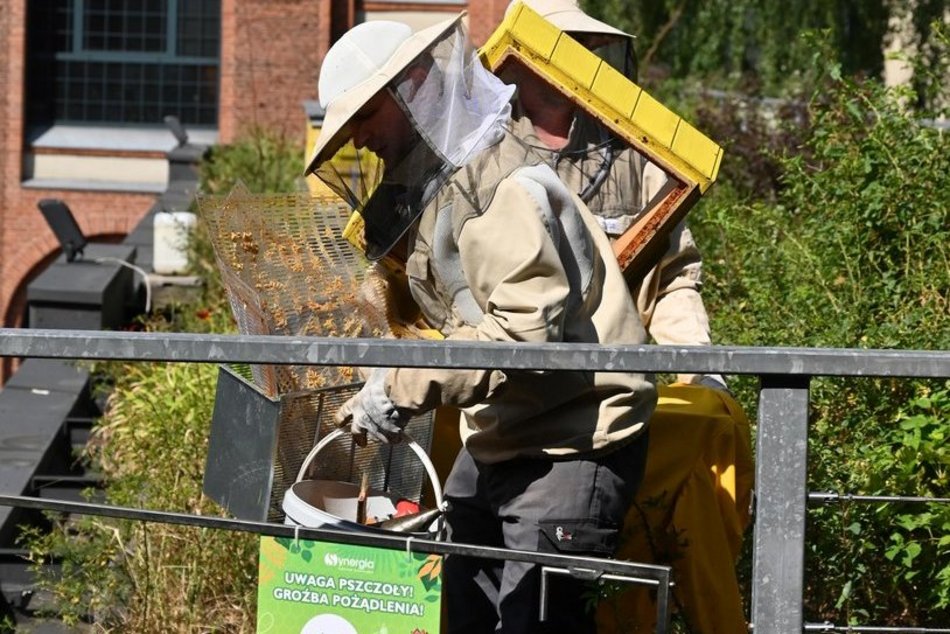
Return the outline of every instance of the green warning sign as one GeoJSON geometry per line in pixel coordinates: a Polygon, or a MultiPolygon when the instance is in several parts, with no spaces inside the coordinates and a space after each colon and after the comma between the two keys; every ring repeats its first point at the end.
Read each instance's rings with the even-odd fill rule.
{"type": "Polygon", "coordinates": [[[440,631],[442,556],[350,545],[333,544],[287,538],[262,537],[260,549],[257,634],[434,634],[440,631]]]}

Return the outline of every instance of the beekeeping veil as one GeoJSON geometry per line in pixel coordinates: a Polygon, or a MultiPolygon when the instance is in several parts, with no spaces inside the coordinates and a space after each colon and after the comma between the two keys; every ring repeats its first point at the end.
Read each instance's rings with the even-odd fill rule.
{"type": "Polygon", "coordinates": [[[521,3],[533,10],[562,31],[581,41],[594,53],[632,81],[636,82],[638,69],[634,45],[634,36],[587,15],[578,5],[577,0],[512,0],[508,8],[508,12],[516,4],[521,3]]]}
{"type": "Polygon", "coordinates": [[[515,88],[504,84],[481,65],[462,25],[463,14],[413,34],[407,26],[397,22],[379,21],[363,23],[350,30],[330,49],[322,65],[319,82],[319,97],[327,113],[306,172],[314,173],[362,215],[365,222],[366,254],[371,259],[383,258],[418,217],[455,170],[501,139],[510,114],[510,101],[515,88]],[[367,102],[384,89],[396,102],[411,128],[409,148],[389,164],[365,148],[356,148],[353,142],[353,119],[367,102]]]}
{"type": "MultiPolygon", "coordinates": [[[[629,144],[622,141],[598,120],[580,101],[575,99],[575,112],[568,143],[553,150],[537,138],[525,139],[540,155],[546,157],[562,178],[585,203],[589,203],[602,225],[608,222],[602,219],[622,217],[622,221],[611,220],[605,228],[610,235],[619,235],[633,221],[631,210],[641,207],[641,164],[635,161],[631,166],[637,176],[634,183],[618,179],[611,171],[629,144]],[[613,182],[605,185],[613,177],[613,182]]],[[[537,14],[592,52],[632,81],[636,80],[637,68],[633,36],[588,15],[578,6],[577,0],[512,0],[507,9],[508,15],[523,7],[537,14]]],[[[523,91],[522,104],[528,117],[536,121],[541,109],[549,107],[537,95],[549,92],[556,95],[558,91],[543,75],[531,71],[529,67],[516,64],[509,69],[497,68],[496,72],[519,85],[523,91]],[[539,88],[539,83],[548,85],[549,91],[539,88]]],[[[568,107],[563,100],[554,99],[551,108],[561,109],[568,107]]]]}

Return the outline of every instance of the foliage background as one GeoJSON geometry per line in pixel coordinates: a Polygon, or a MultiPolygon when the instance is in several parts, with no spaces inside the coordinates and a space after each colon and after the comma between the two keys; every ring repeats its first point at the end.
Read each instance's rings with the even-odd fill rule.
{"type": "Polygon", "coordinates": [[[922,52],[928,65],[937,63],[939,50],[929,48],[934,22],[946,19],[947,5],[945,0],[801,0],[787,3],[770,0],[657,0],[649,2],[624,0],[581,0],[581,6],[593,15],[638,37],[637,48],[643,67],[660,76],[680,78],[692,77],[714,82],[720,87],[732,83],[742,83],[774,96],[809,71],[814,50],[801,36],[805,31],[824,31],[827,35],[831,57],[826,60],[839,64],[844,74],[850,76],[880,77],[884,61],[884,49],[894,35],[894,22],[906,17],[910,25],[906,43],[922,52]]]}
{"type": "MultiPolygon", "coordinates": [[[[796,2],[667,0],[651,3],[601,0],[582,3],[591,13],[638,36],[642,83],[726,147],[718,184],[690,215],[691,228],[704,254],[705,298],[716,344],[950,350],[950,140],[947,132],[920,124],[948,114],[947,3],[829,0],[796,2]],[[909,87],[885,89],[880,80],[884,47],[893,35],[889,19],[909,14],[915,76],[909,87]]],[[[806,621],[841,624],[945,627],[950,621],[950,504],[871,504],[851,502],[812,506],[807,519],[806,621]]],[[[815,379],[811,383],[809,490],[862,495],[948,496],[950,413],[947,382],[815,379]]],[[[739,378],[731,382],[750,415],[756,414],[757,382],[739,378]]],[[[750,564],[745,559],[740,569],[748,587],[750,564]]]]}
{"type": "MultiPolygon", "coordinates": [[[[766,198],[745,195],[727,182],[692,218],[693,229],[704,252],[707,283],[704,292],[718,343],[742,345],[950,350],[950,188],[950,143],[946,134],[921,125],[905,111],[903,94],[872,83],[852,83],[832,68],[819,82],[823,90],[804,105],[808,125],[798,147],[786,147],[775,156],[778,177],[775,190],[766,198]]],[[[950,508],[946,505],[852,505],[815,507],[808,516],[807,609],[812,622],[935,625],[950,623],[948,605],[950,570],[950,508]]],[[[927,381],[815,379],[811,382],[810,490],[869,495],[947,495],[948,453],[935,451],[950,430],[946,385],[927,381]]],[[[754,411],[754,385],[737,382],[747,409],[754,411]]]]}

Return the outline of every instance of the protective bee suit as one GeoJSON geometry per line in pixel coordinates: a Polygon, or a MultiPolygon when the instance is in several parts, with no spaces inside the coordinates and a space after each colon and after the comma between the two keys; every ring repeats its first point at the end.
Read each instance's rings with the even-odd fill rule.
{"type": "MultiPolygon", "coordinates": [[[[509,132],[511,87],[505,86],[478,64],[459,17],[412,35],[399,23],[371,22],[353,28],[327,53],[318,88],[328,112],[309,167],[364,215],[367,255],[380,258],[394,249],[403,251],[409,288],[426,321],[449,339],[484,341],[642,343],[646,338],[607,240],[586,207],[528,147],[509,132]],[[358,175],[371,177],[370,183],[333,170],[332,157],[349,143],[376,155],[358,175]]],[[[341,409],[339,418],[355,432],[383,441],[396,440],[409,416],[443,405],[462,407],[464,445],[445,484],[449,537],[455,541],[521,549],[609,555],[616,547],[618,534],[643,469],[645,425],[655,405],[655,389],[649,377],[627,373],[571,372],[553,373],[407,368],[374,370],[363,389],[341,409]]],[[[548,604],[551,619],[539,624],[540,574],[533,565],[482,561],[457,556],[447,559],[444,570],[449,632],[593,632],[593,617],[584,608],[579,587],[568,579],[553,584],[548,604]]]]}
{"type": "MultiPolygon", "coordinates": [[[[603,230],[612,238],[618,237],[648,208],[651,200],[660,193],[666,181],[665,173],[582,111],[577,111],[565,145],[556,149],[549,148],[541,139],[531,119],[535,112],[516,107],[514,115],[514,132],[536,150],[573,191],[577,192],[595,215],[603,230]]],[[[690,231],[684,221],[670,234],[668,247],[659,262],[649,270],[632,292],[642,321],[651,337],[659,344],[690,345],[709,345],[711,341],[708,317],[700,294],[702,266],[701,257],[690,231]]],[[[636,79],[637,66],[632,36],[583,13],[574,0],[525,0],[524,4],[562,30],[569,33],[632,80],[636,79]]],[[[501,78],[521,86],[528,77],[512,73],[501,78]]],[[[686,383],[700,382],[704,377],[682,373],[677,380],[686,383]]],[[[525,85],[520,99],[530,98],[531,85],[525,85]]],[[[714,378],[724,387],[724,380],[718,376],[714,378]]]]}
{"type": "MultiPolygon", "coordinates": [[[[722,378],[682,374],[673,386],[659,386],[659,403],[651,422],[650,451],[643,483],[628,515],[618,555],[629,560],[673,565],[674,604],[695,634],[746,631],[746,625],[735,569],[744,530],[749,522],[753,472],[748,419],[725,388],[722,378]]],[[[611,239],[621,235],[661,192],[667,175],[579,108],[575,110],[566,142],[556,150],[549,149],[523,108],[516,108],[514,131],[553,166],[571,190],[580,194],[611,239]]],[[[667,250],[632,291],[642,320],[653,339],[660,344],[709,345],[711,341],[707,314],[700,294],[702,261],[685,221],[671,233],[667,250]]],[[[527,6],[582,43],[629,78],[636,80],[632,36],[582,13],[574,0],[521,0],[527,6]]],[[[632,588],[608,600],[597,612],[601,632],[653,632],[656,611],[648,590],[632,588]]],[[[525,101],[552,90],[516,67],[510,75],[520,87],[525,101]]]]}
{"type": "MultiPolygon", "coordinates": [[[[634,222],[661,190],[666,180],[665,174],[633,149],[621,143],[593,120],[581,113],[576,117],[568,145],[559,150],[548,150],[540,141],[530,120],[522,110],[517,109],[512,130],[546,160],[572,190],[578,193],[596,215],[598,223],[611,239],[618,237],[634,222]]],[[[668,245],[659,262],[650,268],[631,292],[642,321],[656,343],[668,345],[711,345],[708,316],[700,294],[702,265],[700,253],[686,223],[682,221],[668,236],[668,245]]],[[[690,373],[677,376],[681,383],[698,383],[704,378],[690,373]]],[[[715,378],[724,386],[721,376],[715,378]]]]}

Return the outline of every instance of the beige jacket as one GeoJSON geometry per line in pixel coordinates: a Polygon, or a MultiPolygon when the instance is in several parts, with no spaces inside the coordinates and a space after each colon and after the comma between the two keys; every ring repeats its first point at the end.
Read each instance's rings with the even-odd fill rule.
{"type": "MultiPolygon", "coordinates": [[[[711,345],[708,316],[700,294],[702,265],[700,253],[684,221],[670,235],[668,248],[659,262],[648,271],[639,285],[632,291],[641,320],[653,340],[659,344],[686,345],[711,345]]],[[[587,206],[597,216],[598,222],[611,238],[618,237],[647,206],[666,181],[665,174],[633,149],[626,146],[615,148],[607,177],[588,200],[587,206]]],[[[598,142],[604,134],[596,123],[583,116],[576,120],[567,146],[559,151],[545,150],[528,118],[517,114],[513,126],[514,133],[532,146],[558,174],[573,192],[582,192],[604,162],[604,149],[598,142]]],[[[688,383],[698,380],[698,375],[681,374],[677,380],[688,383]]]]}
{"type": "MultiPolygon", "coordinates": [[[[410,289],[427,321],[450,339],[514,342],[573,342],[638,345],[647,338],[606,238],[583,203],[515,137],[506,133],[503,141],[457,172],[425,210],[411,236],[407,267],[410,289]]],[[[566,456],[608,451],[629,441],[644,429],[657,401],[651,376],[616,372],[548,372],[407,368],[391,370],[387,377],[387,391],[394,404],[415,414],[444,404],[463,407],[462,437],[472,455],[483,462],[496,462],[522,456],[566,456]]]]}

